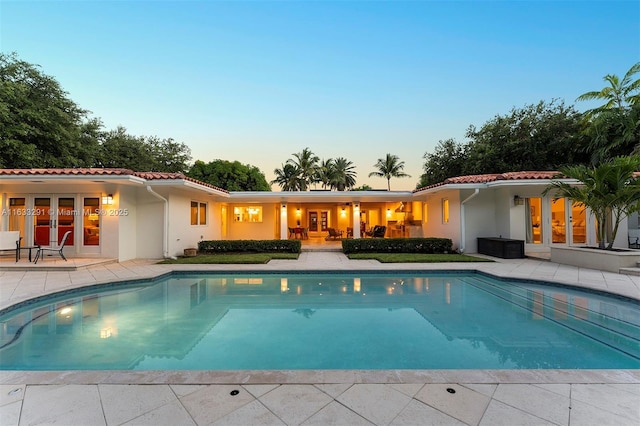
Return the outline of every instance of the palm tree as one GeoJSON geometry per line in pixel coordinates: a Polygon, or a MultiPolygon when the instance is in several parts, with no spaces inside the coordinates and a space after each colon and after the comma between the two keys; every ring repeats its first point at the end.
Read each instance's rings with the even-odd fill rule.
{"type": "Polygon", "coordinates": [[[640,91],[640,79],[632,80],[633,76],[640,71],[640,61],[629,69],[621,81],[617,75],[607,74],[603,79],[610,84],[599,91],[593,91],[582,94],[577,99],[578,101],[599,100],[605,100],[606,104],[586,112],[591,115],[616,108],[620,110],[624,109],[628,105],[632,105],[640,101],[640,94],[635,92],[640,91]]]}
{"type": "Polygon", "coordinates": [[[369,177],[375,176],[382,177],[386,178],[388,182],[388,190],[390,190],[390,179],[393,177],[399,178],[404,177],[411,177],[411,176],[403,172],[404,166],[404,162],[399,160],[398,156],[387,153],[386,158],[382,159],[378,159],[377,163],[373,166],[378,169],[378,171],[369,173],[369,177]]]}
{"type": "Polygon", "coordinates": [[[618,227],[624,217],[640,209],[640,176],[634,172],[640,168],[640,156],[624,156],[614,158],[595,167],[589,167],[582,165],[565,167],[560,169],[561,176],[576,179],[582,183],[578,187],[554,179],[544,192],[545,196],[549,191],[554,191],[557,198],[566,197],[571,199],[575,202],[589,208],[596,219],[597,223],[596,235],[601,249],[611,250],[617,233],[618,227]],[[612,226],[610,241],[606,247],[607,231],[612,226]]]}
{"type": "Polygon", "coordinates": [[[333,160],[333,173],[331,179],[331,186],[337,190],[342,191],[353,188],[356,182],[356,176],[355,167],[352,162],[344,158],[340,157],[333,160]]]}
{"type": "Polygon", "coordinates": [[[314,180],[316,170],[319,159],[309,148],[304,148],[302,152],[292,154],[295,158],[287,161],[287,163],[294,165],[299,170],[301,183],[300,190],[307,191],[314,180]]]}
{"type": "Polygon", "coordinates": [[[276,177],[273,181],[269,182],[272,184],[278,184],[283,191],[297,191],[301,189],[301,185],[300,172],[298,168],[292,164],[285,163],[287,164],[283,164],[281,169],[275,169],[274,173],[276,177]]]}
{"type": "Polygon", "coordinates": [[[330,186],[333,174],[334,174],[334,164],[333,159],[321,160],[316,169],[315,182],[322,184],[322,188],[325,189],[330,186]]]}
{"type": "Polygon", "coordinates": [[[640,132],[640,122],[638,113],[640,109],[640,79],[633,79],[634,75],[640,72],[640,61],[631,67],[622,79],[615,75],[609,74],[603,78],[609,84],[599,91],[588,92],[578,97],[577,101],[601,100],[606,101],[603,105],[585,112],[585,118],[590,121],[585,133],[592,139],[586,148],[591,154],[593,164],[618,155],[626,155],[640,152],[640,144],[638,136],[640,132]]]}

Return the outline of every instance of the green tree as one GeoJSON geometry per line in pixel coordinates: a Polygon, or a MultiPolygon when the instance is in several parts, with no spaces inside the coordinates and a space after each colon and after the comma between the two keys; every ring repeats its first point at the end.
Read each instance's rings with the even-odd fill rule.
{"type": "Polygon", "coordinates": [[[635,64],[630,68],[622,79],[615,75],[609,74],[603,78],[609,84],[599,91],[588,92],[578,97],[577,101],[588,101],[595,100],[606,101],[603,105],[596,107],[585,112],[585,117],[588,123],[585,133],[589,139],[587,150],[591,156],[591,160],[593,164],[618,156],[640,153],[640,77],[634,80],[634,76],[640,72],[640,62],[635,64]]]}
{"type": "Polygon", "coordinates": [[[104,133],[99,144],[96,165],[100,167],[117,168],[126,168],[136,171],[185,172],[189,169],[187,162],[191,160],[190,149],[184,144],[175,142],[171,139],[161,139],[154,137],[135,136],[128,134],[126,129],[120,125],[117,129],[104,133]]]}
{"type": "Polygon", "coordinates": [[[360,185],[362,186],[352,188],[351,191],[371,191],[373,188],[370,186],[366,184],[360,185]]]}
{"type": "Polygon", "coordinates": [[[458,143],[453,139],[448,139],[444,141],[439,141],[433,153],[425,153],[423,157],[425,161],[423,168],[424,171],[417,186],[419,188],[441,182],[448,178],[463,175],[466,166],[467,158],[467,154],[465,145],[458,143]]]}
{"type": "Polygon", "coordinates": [[[403,172],[405,163],[399,160],[398,156],[387,153],[385,158],[380,158],[374,166],[378,170],[373,172],[369,173],[368,177],[376,176],[386,178],[388,185],[388,190],[390,190],[390,180],[392,177],[396,178],[409,177],[411,176],[403,172]]]}
{"type": "Polygon", "coordinates": [[[145,142],[151,149],[152,155],[154,159],[154,170],[166,172],[177,172],[184,173],[189,169],[188,164],[191,160],[191,153],[190,149],[186,144],[177,142],[171,138],[165,139],[161,139],[155,136],[146,138],[145,142]]]}
{"type": "Polygon", "coordinates": [[[81,144],[81,136],[86,137],[82,140],[87,143],[86,134],[82,135],[81,127],[86,120],[88,112],[71,100],[55,79],[44,74],[37,66],[18,59],[16,54],[0,54],[0,153],[0,167],[9,168],[42,167],[71,167],[90,166],[93,161],[91,154],[96,140],[87,145],[81,144]]]}
{"type": "Polygon", "coordinates": [[[302,180],[300,177],[300,171],[294,164],[286,163],[279,169],[275,169],[274,172],[276,178],[269,183],[274,184],[278,184],[282,191],[301,191],[301,186],[302,180]]]}
{"type": "Polygon", "coordinates": [[[355,185],[357,173],[356,173],[354,164],[343,157],[337,157],[333,162],[333,171],[330,182],[332,188],[334,188],[339,191],[344,191],[350,189],[355,185]]]}
{"type": "Polygon", "coordinates": [[[640,176],[634,176],[634,172],[640,168],[640,157],[634,156],[616,157],[597,166],[589,166],[581,165],[564,167],[560,169],[560,176],[578,180],[581,185],[572,185],[559,180],[553,180],[543,194],[553,191],[555,197],[566,197],[581,205],[590,209],[597,222],[596,234],[601,249],[611,250],[616,237],[619,225],[624,217],[640,209],[640,176]],[[611,227],[611,235],[607,245],[607,231],[611,227]]]}
{"type": "Polygon", "coordinates": [[[289,159],[287,162],[295,166],[298,171],[300,182],[301,180],[299,187],[301,191],[307,191],[314,182],[316,174],[316,170],[319,160],[319,158],[308,148],[304,148],[302,152],[292,154],[295,159],[289,159]]]}
{"type": "Polygon", "coordinates": [[[486,123],[478,130],[471,125],[465,134],[470,140],[466,148],[467,156],[462,174],[478,174],[530,170],[555,170],[564,165],[588,163],[588,156],[583,149],[585,139],[583,135],[585,124],[580,113],[575,110],[573,106],[566,107],[563,102],[554,101],[547,103],[541,101],[535,105],[529,105],[519,109],[512,109],[511,114],[495,117],[486,123]]]}
{"type": "Polygon", "coordinates": [[[257,167],[249,165],[244,165],[237,161],[232,162],[218,159],[208,163],[198,160],[192,165],[187,174],[190,177],[230,191],[270,191],[271,189],[264,175],[257,167]]]}
{"type": "Polygon", "coordinates": [[[316,168],[314,182],[321,184],[323,189],[330,188],[332,179],[335,172],[334,160],[330,158],[326,160],[321,160],[316,168]]]}
{"type": "Polygon", "coordinates": [[[603,79],[609,84],[599,91],[591,91],[581,95],[576,99],[580,101],[601,100],[606,101],[603,105],[587,111],[587,115],[594,115],[614,109],[622,110],[629,105],[637,104],[640,100],[640,78],[634,80],[633,77],[640,72],[640,61],[631,67],[621,80],[617,75],[607,74],[603,79]]]}
{"type": "Polygon", "coordinates": [[[120,126],[113,130],[109,131],[105,133],[100,145],[97,164],[98,167],[113,168],[126,168],[135,171],[155,171],[155,161],[153,157],[153,153],[146,144],[143,138],[131,135],[127,133],[126,128],[120,126]]]}

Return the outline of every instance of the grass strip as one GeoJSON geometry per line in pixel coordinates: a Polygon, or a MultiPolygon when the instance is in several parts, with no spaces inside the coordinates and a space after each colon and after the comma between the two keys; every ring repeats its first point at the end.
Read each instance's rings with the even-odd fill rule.
{"type": "Polygon", "coordinates": [[[434,254],[412,253],[356,253],[348,255],[349,259],[357,260],[366,259],[372,259],[377,260],[382,263],[430,263],[453,262],[493,262],[493,260],[461,254],[434,254]]]}
{"type": "Polygon", "coordinates": [[[295,253],[247,253],[231,254],[225,253],[223,254],[214,254],[198,255],[194,257],[179,257],[176,259],[166,259],[158,263],[160,264],[265,264],[274,259],[294,260],[298,259],[299,254],[295,253]]]}

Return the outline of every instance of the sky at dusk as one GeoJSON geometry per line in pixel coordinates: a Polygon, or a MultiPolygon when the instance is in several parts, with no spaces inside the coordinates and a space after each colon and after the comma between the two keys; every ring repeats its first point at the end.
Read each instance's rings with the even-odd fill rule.
{"type": "Polygon", "coordinates": [[[190,146],[193,160],[235,160],[261,168],[269,182],[274,178],[273,171],[306,146],[322,159],[344,157],[356,165],[357,185],[387,188],[384,178],[367,178],[377,160],[390,153],[400,156],[412,178],[391,179],[391,190],[414,189],[422,171],[424,153],[432,152],[438,141],[453,138],[462,143],[469,125],[480,127],[494,117],[540,101],[560,99],[582,111],[595,105],[574,100],[583,93],[605,87],[605,74],[623,75],[640,57],[640,3],[636,1],[228,1],[58,1],[0,0],[0,52],[16,52],[21,60],[40,65],[43,72],[54,77],[77,104],[102,120],[107,130],[123,125],[131,135],[171,138],[190,146]]]}

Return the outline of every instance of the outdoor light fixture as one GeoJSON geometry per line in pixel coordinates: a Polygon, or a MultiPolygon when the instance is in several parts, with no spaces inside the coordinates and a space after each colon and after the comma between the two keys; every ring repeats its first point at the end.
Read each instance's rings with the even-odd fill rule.
{"type": "Polygon", "coordinates": [[[517,195],[515,195],[514,198],[514,205],[524,205],[524,199],[520,197],[517,195]]]}
{"type": "Polygon", "coordinates": [[[113,205],[113,194],[109,194],[107,195],[102,197],[102,204],[105,205],[113,205]]]}

